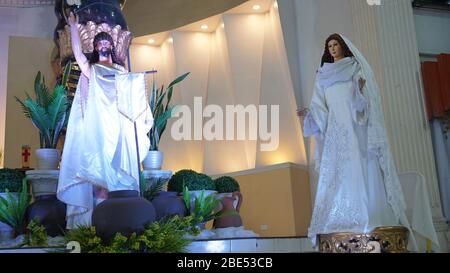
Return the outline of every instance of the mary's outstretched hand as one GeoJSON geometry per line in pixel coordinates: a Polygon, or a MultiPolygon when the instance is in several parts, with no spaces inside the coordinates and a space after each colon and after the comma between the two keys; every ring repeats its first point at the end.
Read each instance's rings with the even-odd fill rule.
{"type": "Polygon", "coordinates": [[[302,109],[297,109],[297,111],[296,111],[298,116],[301,117],[305,117],[309,111],[309,109],[307,108],[300,108],[302,109]]]}
{"type": "Polygon", "coordinates": [[[366,81],[365,79],[361,78],[360,77],[358,82],[359,84],[359,88],[362,93],[363,91],[363,89],[365,85],[366,81]]]}

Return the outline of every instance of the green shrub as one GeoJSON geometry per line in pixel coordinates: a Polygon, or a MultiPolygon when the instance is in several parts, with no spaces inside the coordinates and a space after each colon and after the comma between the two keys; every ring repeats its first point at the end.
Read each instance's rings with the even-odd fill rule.
{"type": "Polygon", "coordinates": [[[240,192],[240,187],[238,182],[233,178],[229,176],[223,176],[214,180],[215,185],[217,193],[221,193],[240,192]]]}
{"type": "Polygon", "coordinates": [[[9,192],[19,192],[21,188],[22,183],[22,179],[26,176],[21,172],[13,169],[9,169],[5,168],[6,169],[0,169],[0,192],[4,192],[8,189],[9,192]]]}
{"type": "Polygon", "coordinates": [[[188,187],[190,191],[203,190],[215,190],[214,181],[208,176],[204,174],[198,173],[192,170],[180,170],[172,176],[168,183],[168,191],[183,192],[184,186],[188,187]]]}
{"type": "Polygon", "coordinates": [[[95,227],[91,227],[81,226],[68,232],[65,237],[65,242],[75,241],[79,243],[82,253],[176,253],[185,252],[187,247],[192,241],[185,236],[189,233],[188,229],[191,225],[191,217],[180,218],[178,215],[158,221],[147,226],[145,230],[140,234],[133,233],[129,238],[117,233],[110,243],[104,244],[100,238],[96,234],[95,227]]]}
{"type": "Polygon", "coordinates": [[[0,221],[12,227],[17,235],[24,234],[24,222],[25,212],[30,202],[31,198],[28,192],[26,177],[22,181],[22,189],[19,194],[18,198],[17,198],[7,190],[6,192],[7,198],[0,197],[0,221]]]}
{"type": "Polygon", "coordinates": [[[27,232],[24,238],[23,244],[32,247],[44,247],[48,246],[48,236],[46,232],[45,227],[40,224],[36,220],[32,220],[27,227],[27,232]]]}

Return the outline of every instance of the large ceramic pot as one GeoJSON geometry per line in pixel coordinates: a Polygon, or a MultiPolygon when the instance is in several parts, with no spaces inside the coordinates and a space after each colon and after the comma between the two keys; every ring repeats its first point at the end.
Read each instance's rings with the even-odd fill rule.
{"type": "Polygon", "coordinates": [[[156,215],[156,220],[160,220],[162,218],[167,216],[178,215],[181,217],[187,216],[187,209],[183,201],[177,192],[167,192],[163,191],[158,194],[152,201],[153,206],[155,207],[156,215]]]}
{"type": "Polygon", "coordinates": [[[148,153],[143,162],[143,166],[144,170],[159,170],[162,168],[163,160],[163,153],[160,151],[148,151],[148,153]]]}
{"type": "Polygon", "coordinates": [[[114,237],[116,233],[120,233],[125,236],[129,236],[134,232],[139,233],[143,231],[147,225],[155,221],[156,217],[155,207],[147,200],[139,196],[139,192],[131,190],[122,190],[120,191],[113,191],[108,193],[108,199],[107,199],[101,203],[94,209],[92,217],[92,224],[96,229],[97,235],[105,242],[109,242],[114,237]]]}
{"type": "Polygon", "coordinates": [[[32,204],[28,206],[25,215],[26,226],[33,220],[37,221],[40,224],[45,228],[48,235],[54,237],[60,235],[64,235],[64,231],[66,226],[66,204],[57,199],[56,194],[51,194],[45,195],[34,196],[35,200],[32,204]]]}
{"type": "Polygon", "coordinates": [[[242,202],[242,196],[240,192],[234,192],[230,195],[225,195],[221,200],[221,207],[222,205],[221,211],[223,212],[223,216],[215,219],[213,224],[214,228],[240,227],[243,225],[242,220],[239,214],[239,212],[242,202]],[[234,204],[235,200],[239,200],[237,206],[235,209],[234,204]]]}
{"type": "Polygon", "coordinates": [[[37,163],[37,169],[40,170],[57,170],[58,168],[59,163],[60,159],[60,151],[57,149],[38,149],[34,152],[36,153],[37,163]]]}

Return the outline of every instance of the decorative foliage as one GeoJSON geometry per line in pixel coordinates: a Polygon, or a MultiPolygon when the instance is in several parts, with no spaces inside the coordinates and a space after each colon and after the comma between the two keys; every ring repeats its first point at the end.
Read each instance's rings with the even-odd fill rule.
{"type": "Polygon", "coordinates": [[[26,209],[30,202],[31,198],[28,192],[27,181],[25,177],[22,181],[22,189],[19,194],[18,198],[14,197],[8,190],[6,191],[7,197],[6,199],[0,196],[0,221],[5,223],[12,227],[15,231],[16,235],[24,234],[24,217],[26,209]]]}
{"type": "Polygon", "coordinates": [[[163,191],[163,188],[167,180],[162,178],[159,178],[146,189],[145,190],[143,194],[143,197],[148,200],[151,201],[161,192],[163,191]]]}
{"type": "Polygon", "coordinates": [[[183,192],[184,186],[188,187],[190,191],[201,190],[215,190],[215,185],[213,180],[208,176],[204,174],[198,173],[192,170],[188,170],[184,169],[186,170],[181,170],[174,174],[171,178],[168,183],[168,191],[183,192]]]}
{"type": "Polygon", "coordinates": [[[233,178],[229,176],[223,176],[214,180],[215,185],[217,193],[225,193],[236,192],[236,191],[240,192],[240,187],[238,181],[233,178]]]}
{"type": "Polygon", "coordinates": [[[68,74],[70,71],[70,66],[68,65],[65,67],[62,84],[56,85],[51,95],[47,86],[46,86],[44,77],[42,77],[40,72],[36,75],[34,87],[36,100],[33,100],[27,92],[26,95],[26,99],[23,101],[16,97],[15,98],[18,103],[22,106],[22,109],[26,117],[31,119],[32,123],[40,131],[40,148],[56,148],[57,143],[63,130],[67,125],[69,115],[68,110],[69,105],[65,87],[67,82],[68,74]]]}
{"type": "Polygon", "coordinates": [[[188,217],[182,218],[175,216],[170,218],[155,222],[145,228],[143,233],[139,235],[134,233],[128,238],[118,233],[115,236],[109,244],[103,244],[101,240],[96,234],[95,227],[81,227],[69,231],[65,237],[66,242],[75,241],[80,243],[81,253],[136,253],[140,252],[149,253],[174,253],[185,252],[186,248],[191,242],[186,236],[189,232],[187,227],[190,227],[192,218],[188,217]]]}
{"type": "Polygon", "coordinates": [[[91,226],[79,226],[75,229],[70,229],[65,235],[65,240],[67,244],[72,241],[79,242],[82,252],[87,253],[95,253],[99,251],[99,247],[102,245],[101,238],[96,235],[95,227],[91,226]]]}
{"type": "Polygon", "coordinates": [[[155,82],[153,82],[153,86],[150,98],[150,107],[153,115],[154,121],[154,125],[148,135],[150,139],[150,150],[158,150],[160,140],[165,130],[167,123],[168,119],[171,118],[174,112],[175,106],[170,106],[174,86],[185,79],[189,74],[189,72],[180,76],[170,83],[167,89],[164,89],[164,85],[160,88],[156,89],[155,82]]]}
{"type": "Polygon", "coordinates": [[[191,200],[191,199],[188,187],[185,186],[183,192],[183,199],[189,213],[192,218],[192,226],[197,227],[209,221],[213,220],[222,216],[222,211],[215,212],[220,206],[220,200],[216,198],[216,194],[212,194],[205,197],[203,190],[200,196],[195,198],[193,202],[191,200]],[[192,209],[191,207],[192,203],[193,205],[192,209]]]}
{"type": "Polygon", "coordinates": [[[32,220],[27,227],[27,231],[28,231],[25,235],[24,239],[23,244],[31,247],[35,247],[39,246],[41,247],[48,246],[48,236],[44,227],[34,220],[32,220]]]}
{"type": "Polygon", "coordinates": [[[21,188],[22,183],[21,183],[25,175],[21,172],[14,169],[10,169],[4,168],[6,169],[0,169],[0,192],[4,192],[7,190],[11,192],[19,192],[21,188]]]}

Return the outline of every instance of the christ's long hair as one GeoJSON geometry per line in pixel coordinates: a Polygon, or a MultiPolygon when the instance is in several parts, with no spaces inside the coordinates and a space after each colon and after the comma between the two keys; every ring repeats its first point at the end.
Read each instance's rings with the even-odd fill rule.
{"type": "Polygon", "coordinates": [[[89,61],[90,64],[98,63],[99,59],[99,54],[96,48],[97,43],[103,40],[109,41],[111,43],[112,47],[111,54],[112,62],[120,65],[123,66],[123,64],[117,57],[113,39],[108,33],[104,32],[99,32],[94,38],[93,44],[94,46],[94,50],[91,55],[89,61]]]}
{"type": "Polygon", "coordinates": [[[333,34],[332,34],[326,39],[324,53],[321,60],[321,67],[322,67],[324,63],[334,63],[334,59],[330,53],[328,47],[328,43],[332,40],[337,40],[340,45],[343,51],[344,57],[352,57],[354,56],[343,39],[339,34],[335,33],[333,34]]]}

